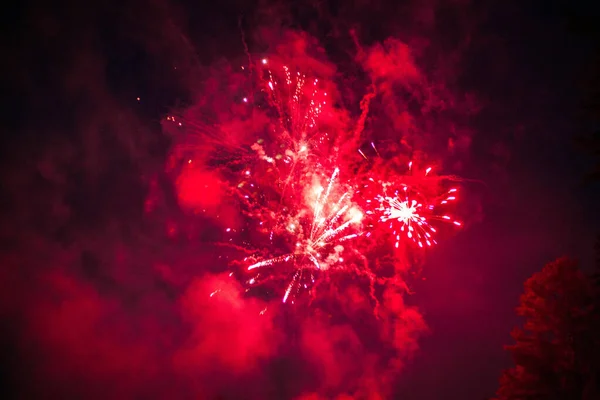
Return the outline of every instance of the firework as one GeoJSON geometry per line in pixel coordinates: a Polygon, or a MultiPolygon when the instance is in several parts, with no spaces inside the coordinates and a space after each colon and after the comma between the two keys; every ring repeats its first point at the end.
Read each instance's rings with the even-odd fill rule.
{"type": "Polygon", "coordinates": [[[247,282],[252,285],[259,282],[263,270],[270,267],[271,271],[267,276],[269,280],[280,274],[291,275],[282,299],[284,304],[292,294],[297,294],[301,288],[308,289],[308,286],[315,283],[315,274],[325,272],[337,265],[343,265],[344,261],[342,254],[344,250],[342,243],[360,235],[360,223],[362,219],[362,212],[350,202],[351,194],[348,190],[344,192],[335,200],[337,190],[336,181],[340,175],[337,167],[329,179],[326,189],[319,185],[313,185],[306,197],[314,197],[312,206],[301,209],[296,216],[289,219],[285,229],[295,239],[295,249],[289,253],[255,262],[247,267],[248,271],[256,270],[258,273],[247,282]]]}
{"type": "MultiPolygon", "coordinates": [[[[261,287],[268,292],[281,293],[282,303],[292,302],[303,290],[315,294],[320,282],[328,281],[332,271],[346,271],[369,279],[372,300],[377,304],[375,284],[397,284],[398,277],[372,270],[367,255],[373,240],[353,240],[351,248],[344,243],[362,235],[364,213],[374,215],[379,223],[373,225],[390,227],[397,248],[403,239],[409,239],[420,248],[433,245],[438,221],[461,225],[447,211],[447,204],[456,199],[456,189],[452,188],[440,197],[421,187],[432,168],[427,169],[423,177],[415,175],[410,162],[410,174],[398,175],[390,172],[389,165],[375,162],[370,174],[380,179],[371,178],[371,195],[365,189],[360,196],[369,198],[366,203],[358,203],[358,180],[367,181],[351,172],[356,169],[350,154],[360,161],[356,149],[362,137],[370,101],[375,95],[374,89],[367,92],[361,103],[361,114],[354,129],[344,125],[344,113],[333,109],[324,83],[284,64],[262,58],[258,67],[249,69],[260,72],[258,90],[243,94],[239,102],[231,111],[237,119],[207,123],[171,116],[167,118],[170,127],[187,132],[188,137],[180,147],[182,157],[197,149],[196,158],[203,161],[207,168],[218,170],[225,192],[238,199],[238,207],[245,219],[237,231],[226,227],[227,240],[219,244],[231,247],[246,255],[237,258],[230,276],[243,280],[248,290],[261,287]],[[340,182],[340,175],[352,178],[346,182],[340,182]],[[327,176],[319,171],[334,171],[327,176]]],[[[364,224],[367,239],[377,233],[370,221],[364,224]]],[[[377,148],[370,142],[377,160],[384,160],[377,148]]],[[[359,149],[360,155],[371,164],[371,160],[359,149]]],[[[200,121],[212,121],[201,114],[200,121]]],[[[220,290],[216,288],[209,296],[215,296],[220,290]]]]}
{"type": "MultiPolygon", "coordinates": [[[[287,131],[294,133],[299,133],[303,136],[307,135],[307,130],[311,130],[316,127],[318,118],[322,108],[326,103],[326,99],[319,99],[320,92],[318,86],[319,81],[316,77],[308,81],[306,75],[299,72],[293,74],[287,65],[283,65],[284,79],[281,81],[275,78],[272,69],[267,69],[268,77],[267,86],[279,113],[279,118],[282,125],[287,131]]],[[[327,93],[323,91],[323,97],[327,98],[327,93]]],[[[268,63],[266,59],[262,59],[264,64],[268,63]]]]}
{"type": "Polygon", "coordinates": [[[291,153],[305,157],[313,157],[320,152],[319,149],[330,140],[329,133],[319,129],[319,119],[327,107],[329,98],[328,93],[323,87],[318,78],[311,77],[284,64],[278,67],[272,66],[270,61],[263,58],[261,63],[264,70],[265,78],[264,83],[270,105],[276,112],[277,125],[274,132],[278,143],[291,153]]]}
{"type": "Polygon", "coordinates": [[[274,114],[270,133],[250,146],[256,156],[248,162],[236,189],[245,215],[258,223],[257,231],[268,235],[268,245],[258,247],[267,254],[273,249],[288,248],[284,254],[262,258],[250,257],[246,259],[245,269],[253,275],[245,280],[249,287],[265,286],[269,289],[276,288],[278,284],[264,285],[268,282],[284,282],[283,303],[287,302],[302,290],[312,290],[320,277],[325,276],[331,268],[343,269],[350,265],[343,258],[344,248],[343,243],[360,235],[362,212],[352,202],[351,185],[342,185],[339,180],[340,170],[335,164],[335,157],[325,147],[329,140],[329,134],[320,130],[319,121],[328,99],[327,92],[323,90],[318,79],[309,77],[285,65],[276,66],[263,58],[261,62],[265,78],[262,90],[267,93],[269,108],[274,114]],[[334,170],[328,177],[326,185],[321,185],[324,177],[317,171],[334,170]]]}
{"type": "Polygon", "coordinates": [[[395,247],[398,248],[403,238],[407,239],[422,248],[437,244],[435,237],[437,230],[433,225],[436,221],[452,224],[459,227],[463,225],[448,212],[448,205],[457,199],[458,188],[453,187],[439,195],[428,196],[418,190],[418,182],[433,179],[437,183],[436,178],[427,178],[433,168],[429,167],[425,170],[424,175],[420,177],[413,174],[413,164],[411,160],[408,165],[411,179],[404,177],[406,181],[413,183],[411,184],[403,183],[401,177],[399,183],[395,184],[388,182],[381,182],[382,193],[376,195],[374,201],[368,199],[368,203],[377,204],[371,214],[377,214],[380,222],[386,224],[391,231],[395,241],[395,247]]]}
{"type": "MultiPolygon", "coordinates": [[[[300,72],[292,73],[292,69],[285,64],[278,68],[272,67],[268,59],[262,58],[260,67],[266,77],[261,83],[262,91],[267,93],[268,109],[275,114],[271,116],[272,123],[263,138],[256,140],[250,147],[252,155],[246,162],[246,167],[237,186],[244,207],[242,211],[249,210],[246,215],[260,221],[261,230],[268,226],[285,226],[289,207],[297,203],[298,195],[308,184],[306,179],[315,171],[327,168],[334,163],[325,151],[326,156],[316,157],[320,147],[327,141],[328,135],[318,130],[318,119],[326,103],[327,93],[321,90],[318,78],[308,78],[300,72]]],[[[275,227],[271,234],[280,233],[275,227]]],[[[244,97],[244,101],[248,102],[248,97],[244,97]]]]}

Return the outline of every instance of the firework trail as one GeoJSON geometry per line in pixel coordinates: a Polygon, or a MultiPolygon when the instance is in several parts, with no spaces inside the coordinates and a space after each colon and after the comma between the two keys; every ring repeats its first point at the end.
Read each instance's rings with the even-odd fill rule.
{"type": "Polygon", "coordinates": [[[269,105],[275,110],[277,123],[273,130],[274,134],[270,144],[265,141],[255,143],[252,148],[259,156],[263,160],[278,168],[282,168],[280,172],[281,178],[288,184],[298,162],[306,162],[308,158],[314,158],[318,155],[330,156],[327,151],[320,151],[329,141],[329,134],[318,129],[318,120],[328,102],[328,93],[322,89],[317,78],[307,78],[305,74],[298,71],[294,72],[286,64],[277,69],[271,68],[269,59],[264,58],[260,61],[264,69],[265,79],[264,89],[267,93],[269,105]],[[265,147],[270,145],[273,149],[274,157],[267,155],[268,151],[265,147]],[[283,161],[283,167],[277,161],[283,161]]]}
{"type": "MultiPolygon", "coordinates": [[[[280,123],[285,130],[291,133],[299,139],[304,140],[307,138],[308,132],[316,127],[318,118],[323,106],[327,104],[326,100],[327,92],[323,92],[323,99],[319,99],[320,92],[318,86],[319,80],[314,78],[309,81],[307,86],[307,76],[298,72],[292,74],[288,65],[283,65],[284,79],[280,80],[275,77],[271,69],[267,69],[268,78],[267,85],[270,94],[278,111],[280,123]]],[[[267,58],[262,60],[263,65],[268,64],[267,58]]]]}
{"type": "MultiPolygon", "coordinates": [[[[360,223],[362,219],[362,212],[350,203],[351,193],[346,190],[337,200],[333,201],[339,170],[337,167],[330,178],[326,189],[319,185],[314,187],[313,192],[316,198],[312,207],[300,211],[297,217],[291,219],[287,226],[287,230],[295,239],[295,250],[286,254],[261,260],[248,266],[248,271],[257,270],[258,274],[249,280],[249,285],[258,282],[263,269],[283,264],[292,267],[291,279],[287,285],[282,301],[286,302],[291,294],[297,294],[301,288],[308,289],[308,285],[315,284],[315,273],[322,273],[337,265],[343,266],[344,260],[341,255],[344,250],[342,243],[360,235],[360,223]]],[[[270,277],[278,275],[277,271],[271,271],[270,277]]]]}
{"type": "MultiPolygon", "coordinates": [[[[312,291],[319,278],[327,275],[332,266],[337,270],[351,269],[354,264],[344,260],[344,242],[359,237],[363,212],[352,203],[353,194],[350,186],[340,183],[340,169],[336,164],[336,158],[326,147],[329,143],[329,134],[319,130],[319,119],[328,99],[327,92],[322,89],[317,78],[311,78],[284,65],[277,69],[265,58],[261,62],[265,78],[262,84],[263,93],[267,94],[267,110],[271,110],[273,123],[270,132],[250,146],[254,156],[244,160],[246,167],[238,173],[238,182],[234,191],[240,203],[242,213],[258,224],[256,231],[268,235],[268,244],[260,246],[253,253],[275,253],[283,247],[291,249],[284,254],[270,257],[246,256],[245,275],[250,271],[253,275],[248,279],[244,279],[249,288],[263,286],[276,292],[280,282],[284,282],[283,302],[292,301],[301,290],[312,291]],[[325,185],[321,185],[324,176],[320,171],[333,170],[325,185]]],[[[247,251],[261,240],[255,240],[244,243],[247,251]]],[[[335,139],[342,139],[340,132],[336,132],[335,139]]],[[[250,95],[241,99],[248,103],[250,95]]],[[[350,258],[357,252],[351,251],[350,258]]]]}
{"type": "MultiPolygon", "coordinates": [[[[321,152],[320,148],[327,143],[329,135],[318,130],[318,119],[326,103],[327,93],[322,91],[318,85],[318,79],[310,79],[298,72],[292,73],[288,65],[282,65],[280,69],[271,68],[269,59],[264,58],[260,62],[266,78],[259,84],[267,94],[267,105],[275,114],[270,118],[276,122],[271,125],[268,133],[253,143],[250,147],[252,154],[245,162],[247,166],[236,189],[242,198],[243,210],[249,210],[246,215],[261,221],[261,226],[270,226],[285,225],[285,219],[289,219],[288,212],[298,201],[299,195],[309,183],[308,178],[316,171],[331,169],[335,162],[326,150],[321,152]]],[[[244,102],[248,102],[248,97],[243,97],[244,102]]]]}

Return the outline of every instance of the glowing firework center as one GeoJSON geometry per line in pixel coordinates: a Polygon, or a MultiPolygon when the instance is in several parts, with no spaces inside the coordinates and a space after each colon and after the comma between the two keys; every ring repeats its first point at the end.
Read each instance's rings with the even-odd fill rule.
{"type": "Polygon", "coordinates": [[[393,196],[387,195],[387,188],[390,184],[383,184],[384,195],[380,195],[376,198],[379,202],[380,222],[389,222],[389,227],[395,237],[395,247],[398,248],[401,240],[401,236],[404,235],[420,247],[431,246],[438,243],[433,237],[437,231],[429,222],[433,220],[438,220],[451,223],[457,226],[463,225],[458,221],[454,220],[448,215],[441,215],[437,214],[436,209],[456,199],[454,194],[458,189],[452,188],[442,197],[435,198],[433,202],[425,206],[420,201],[415,199],[416,194],[411,194],[408,186],[403,185],[401,190],[396,190],[393,196]]]}
{"type": "MultiPolygon", "coordinates": [[[[355,228],[351,234],[346,234],[350,227],[358,225],[362,221],[363,213],[350,203],[350,193],[347,191],[342,194],[337,201],[331,202],[332,192],[340,170],[336,167],[325,190],[318,184],[312,187],[307,195],[312,203],[310,223],[306,224],[301,223],[307,220],[302,213],[292,222],[287,225],[287,232],[297,236],[296,249],[291,253],[257,262],[249,266],[248,271],[281,263],[292,263],[295,270],[293,277],[286,290],[282,301],[285,302],[294,288],[299,290],[301,281],[306,280],[305,274],[310,274],[310,282],[314,283],[313,271],[327,271],[336,263],[343,263],[344,259],[340,256],[344,249],[341,243],[361,235],[355,228]],[[305,224],[307,229],[303,229],[305,224]]],[[[253,277],[251,281],[257,281],[253,277]]]]}

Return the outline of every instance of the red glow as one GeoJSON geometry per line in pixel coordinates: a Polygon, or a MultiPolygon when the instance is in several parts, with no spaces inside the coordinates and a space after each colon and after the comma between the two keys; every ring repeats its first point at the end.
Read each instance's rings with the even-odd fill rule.
{"type": "Polygon", "coordinates": [[[252,367],[260,358],[271,355],[276,349],[278,336],[270,319],[259,314],[265,305],[257,301],[248,301],[243,299],[241,289],[236,282],[226,277],[215,277],[194,282],[188,289],[181,303],[184,318],[191,324],[192,332],[185,346],[173,357],[176,368],[191,374],[221,365],[236,372],[240,372],[252,367]],[[217,286],[218,295],[207,297],[207,293],[217,286]]]}
{"type": "Polygon", "coordinates": [[[183,172],[179,177],[177,181],[177,188],[180,201],[184,206],[198,209],[210,207],[215,207],[221,203],[223,195],[222,188],[220,181],[214,173],[204,171],[191,167],[183,172]]]}
{"type": "MultiPolygon", "coordinates": [[[[435,221],[447,221],[457,226],[462,225],[448,214],[438,214],[457,199],[454,187],[443,194],[420,192],[418,186],[427,180],[438,181],[433,175],[433,167],[427,167],[422,171],[416,170],[412,160],[408,162],[409,175],[389,172],[391,182],[370,178],[372,185],[359,190],[356,181],[363,178],[351,172],[344,152],[355,152],[353,145],[362,132],[371,96],[368,92],[361,104],[362,113],[355,129],[328,125],[329,117],[337,111],[328,106],[328,92],[323,89],[331,85],[325,80],[310,76],[274,56],[263,60],[257,68],[263,68],[264,80],[259,82],[269,95],[269,105],[276,117],[271,126],[272,133],[249,145],[251,152],[243,154],[243,170],[234,172],[228,168],[239,165],[218,161],[222,167],[215,170],[228,179],[218,180],[212,172],[200,171],[197,166],[184,170],[178,181],[179,196],[182,202],[194,208],[217,206],[225,195],[224,190],[235,194],[244,217],[257,222],[254,234],[264,235],[259,248],[252,248],[252,242],[239,243],[240,247],[249,246],[247,255],[238,263],[246,266],[241,277],[249,289],[266,285],[280,292],[282,303],[294,303],[297,295],[307,291],[314,300],[317,286],[334,271],[345,271],[368,277],[373,281],[377,279],[364,259],[363,250],[355,240],[363,234],[363,214],[377,214],[379,221],[390,228],[395,248],[399,248],[403,240],[411,241],[420,249],[437,244],[435,221]],[[375,191],[365,207],[359,207],[356,194],[362,190],[364,194],[375,191]],[[289,243],[285,249],[271,246],[278,241],[289,243]],[[411,182],[403,183],[410,176],[411,182]],[[377,202],[380,208],[373,209],[377,202]]],[[[223,128],[229,132],[243,132],[244,120],[224,123],[223,128]]],[[[229,244],[237,234],[229,225],[224,231],[230,235],[229,244]]],[[[398,54],[407,54],[402,46],[389,42],[393,49],[400,49],[398,54]]],[[[382,157],[373,141],[369,143],[376,157],[382,157]]],[[[369,157],[358,147],[358,152],[364,160],[369,161],[369,157]]],[[[373,170],[367,173],[377,177],[381,171],[373,170]]],[[[371,228],[367,235],[377,234],[377,230],[371,228]]],[[[250,92],[242,101],[252,98],[250,92]]],[[[386,74],[389,70],[377,70],[386,74]]]]}
{"type": "MultiPolygon", "coordinates": [[[[3,295],[12,297],[2,309],[23,311],[11,313],[22,332],[26,350],[36,353],[26,363],[26,377],[48,376],[49,397],[155,398],[295,398],[312,393],[321,398],[391,398],[395,376],[417,347],[417,338],[426,328],[419,311],[404,304],[403,297],[412,287],[406,276],[418,275],[422,248],[388,230],[389,223],[399,224],[398,215],[382,223],[377,195],[383,195],[382,183],[390,183],[388,195],[399,189],[420,201],[419,215],[426,216],[439,241],[447,235],[435,215],[453,215],[452,203],[464,197],[461,191],[422,190],[420,184],[437,181],[441,162],[422,179],[426,165],[405,144],[400,132],[392,142],[376,138],[394,134],[392,123],[389,132],[374,132],[372,107],[381,107],[381,94],[397,64],[386,51],[364,49],[365,60],[381,57],[389,64],[367,69],[367,85],[356,98],[336,87],[339,71],[320,57],[312,58],[306,53],[312,45],[301,35],[291,34],[264,63],[251,53],[245,68],[207,67],[207,77],[188,109],[172,111],[161,123],[173,144],[163,172],[154,167],[143,171],[142,191],[149,190],[142,210],[136,210],[137,199],[118,219],[107,213],[94,222],[101,201],[87,196],[91,211],[77,205],[50,221],[50,231],[61,231],[49,239],[32,235],[23,256],[7,257],[13,272],[2,273],[3,295]],[[438,193],[446,202],[437,214],[427,208],[438,193]],[[282,371],[284,383],[275,383],[270,371],[282,371]],[[37,274],[27,266],[40,264],[47,273],[37,274]],[[341,108],[354,101],[356,113],[341,108]],[[274,396],[273,387],[286,386],[274,396]]],[[[97,195],[96,185],[106,165],[101,165],[86,181],[97,195]]],[[[53,209],[61,210],[63,195],[50,198],[53,209]]],[[[137,176],[143,158],[122,176],[137,176]]],[[[404,65],[404,73],[422,74],[415,66],[404,65]]]]}

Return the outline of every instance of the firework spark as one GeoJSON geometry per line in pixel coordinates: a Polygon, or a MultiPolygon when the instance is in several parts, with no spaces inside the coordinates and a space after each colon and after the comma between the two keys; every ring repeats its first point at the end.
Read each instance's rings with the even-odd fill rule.
{"type": "Polygon", "coordinates": [[[251,211],[248,215],[258,220],[262,232],[268,233],[271,245],[280,238],[287,238],[287,245],[294,248],[289,253],[257,261],[246,268],[256,274],[246,282],[252,286],[268,281],[285,279],[284,303],[302,289],[311,290],[319,276],[334,266],[340,268],[345,265],[342,255],[344,248],[342,243],[360,235],[360,223],[363,214],[351,201],[351,192],[340,188],[339,182],[340,169],[336,167],[325,188],[321,186],[314,172],[330,168],[335,163],[334,157],[324,148],[329,139],[328,133],[322,131],[319,126],[319,118],[327,104],[328,96],[316,78],[311,78],[284,65],[273,67],[267,58],[262,61],[265,74],[264,89],[269,95],[269,104],[276,113],[273,135],[266,139],[257,141],[252,147],[260,163],[252,163],[250,168],[244,172],[241,194],[246,208],[251,211]],[[270,193],[271,201],[265,201],[266,193],[270,193]]]}
{"type": "MultiPolygon", "coordinates": [[[[435,238],[438,232],[434,225],[438,222],[449,223],[459,227],[463,225],[449,213],[449,205],[457,199],[458,189],[453,187],[440,194],[440,186],[445,186],[445,182],[455,181],[459,178],[452,176],[435,176],[431,166],[421,170],[411,160],[407,164],[407,173],[399,174],[384,167],[380,173],[384,171],[385,177],[368,177],[362,186],[363,198],[366,203],[367,214],[375,216],[380,223],[387,225],[393,234],[395,247],[399,248],[402,241],[407,239],[415,244],[421,249],[438,243],[435,238]]],[[[374,142],[369,142],[374,154],[373,164],[380,166],[390,163],[384,161],[374,142]]],[[[358,153],[367,161],[371,162],[365,151],[359,148],[358,153]]],[[[369,170],[368,174],[372,175],[373,171],[369,170]]]]}
{"type": "Polygon", "coordinates": [[[384,189],[384,195],[379,195],[377,199],[380,205],[378,210],[381,212],[380,221],[384,223],[389,222],[389,226],[395,238],[395,247],[398,248],[403,235],[420,247],[431,246],[438,243],[433,236],[438,232],[430,223],[435,220],[451,223],[457,226],[463,225],[448,214],[438,215],[437,210],[440,206],[456,199],[454,194],[457,190],[456,188],[450,189],[446,194],[432,203],[428,204],[416,194],[411,194],[409,187],[404,185],[401,190],[394,191],[392,195],[388,195],[386,189],[384,189]]]}
{"type": "Polygon", "coordinates": [[[308,130],[315,128],[317,124],[317,120],[322,110],[323,106],[327,104],[327,92],[322,93],[323,99],[319,98],[321,94],[318,85],[319,81],[317,78],[307,81],[306,75],[299,72],[292,73],[287,65],[283,65],[284,79],[280,80],[275,77],[271,69],[267,69],[268,77],[267,84],[274,103],[276,105],[279,115],[281,124],[287,131],[305,136],[308,130]]]}
{"type": "MultiPolygon", "coordinates": [[[[284,293],[282,301],[285,303],[294,290],[298,292],[301,287],[307,288],[307,284],[315,284],[315,272],[323,272],[329,270],[332,266],[342,264],[345,260],[340,256],[344,249],[341,244],[360,235],[358,228],[363,216],[362,212],[350,203],[350,191],[345,191],[336,201],[332,201],[336,180],[340,174],[337,167],[330,178],[326,190],[319,185],[313,189],[313,194],[316,198],[310,210],[304,210],[287,225],[287,229],[296,239],[295,249],[290,253],[262,260],[248,266],[248,270],[262,269],[280,264],[287,264],[293,266],[293,273],[284,293]]],[[[258,281],[257,277],[253,277],[248,282],[252,284],[258,281]]],[[[274,270],[274,274],[285,271],[274,270]]]]}
{"type": "Polygon", "coordinates": [[[262,59],[262,63],[265,70],[266,78],[265,83],[271,106],[277,111],[279,129],[276,133],[278,142],[283,142],[285,146],[291,153],[305,157],[315,155],[315,151],[329,139],[329,134],[318,129],[318,120],[328,103],[328,93],[322,88],[319,79],[308,77],[299,71],[294,71],[288,66],[284,64],[279,68],[272,68],[268,59],[262,59]]]}

